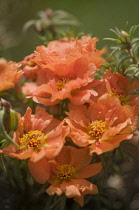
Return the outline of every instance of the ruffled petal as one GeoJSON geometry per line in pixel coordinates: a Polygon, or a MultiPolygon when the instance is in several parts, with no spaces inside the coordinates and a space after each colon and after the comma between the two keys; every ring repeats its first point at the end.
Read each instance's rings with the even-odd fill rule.
{"type": "Polygon", "coordinates": [[[58,196],[62,195],[63,192],[60,188],[59,184],[54,184],[50,186],[46,191],[49,195],[52,195],[57,194],[58,196]]]}

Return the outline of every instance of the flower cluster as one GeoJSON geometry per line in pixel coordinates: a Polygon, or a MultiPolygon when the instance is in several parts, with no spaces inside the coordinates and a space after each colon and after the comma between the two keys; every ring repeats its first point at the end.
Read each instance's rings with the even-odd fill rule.
{"type": "MultiPolygon", "coordinates": [[[[94,152],[98,155],[113,150],[119,146],[121,141],[132,138],[134,132],[138,127],[138,113],[139,95],[131,95],[130,93],[139,88],[139,81],[135,80],[131,83],[130,79],[118,73],[113,73],[109,68],[104,74],[102,79],[95,79],[95,73],[100,70],[104,61],[101,57],[104,51],[97,50],[96,47],[97,38],[93,38],[84,35],[81,39],[65,38],[56,41],[52,41],[46,46],[39,46],[34,53],[24,58],[20,63],[26,81],[22,87],[23,92],[27,98],[32,98],[37,104],[35,114],[29,106],[23,117],[18,113],[18,125],[16,131],[13,132],[13,140],[18,146],[10,144],[0,151],[10,157],[21,159],[28,159],[28,167],[35,180],[41,184],[48,182],[51,186],[45,191],[50,195],[56,194],[60,196],[64,193],[69,198],[73,198],[83,207],[84,197],[85,194],[97,194],[98,190],[97,186],[85,179],[97,175],[101,170],[102,166],[101,162],[92,163],[92,159],[94,152]]],[[[10,79],[15,82],[19,79],[22,71],[17,71],[18,64],[11,63],[7,64],[3,63],[4,66],[9,64],[8,71],[14,70],[13,75],[10,79]]],[[[3,85],[2,90],[13,86],[13,82],[11,86],[3,85]]],[[[3,69],[2,72],[5,76],[7,71],[3,69]]]]}

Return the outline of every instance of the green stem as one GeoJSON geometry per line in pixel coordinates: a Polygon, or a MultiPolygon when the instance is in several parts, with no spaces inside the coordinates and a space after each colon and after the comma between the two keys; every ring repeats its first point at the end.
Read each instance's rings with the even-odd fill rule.
{"type": "Polygon", "coordinates": [[[132,46],[131,42],[128,42],[126,48],[126,49],[134,64],[137,64],[137,62],[135,58],[133,56],[131,52],[132,48],[132,46]]]}

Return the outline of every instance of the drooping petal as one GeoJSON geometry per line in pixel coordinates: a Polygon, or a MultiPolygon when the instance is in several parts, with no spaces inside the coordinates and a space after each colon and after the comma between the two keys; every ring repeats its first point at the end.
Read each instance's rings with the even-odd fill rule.
{"type": "Polygon", "coordinates": [[[82,195],[81,194],[78,188],[78,187],[75,186],[72,182],[73,181],[69,181],[67,182],[62,182],[64,183],[60,184],[60,187],[68,198],[72,198],[78,196],[82,195]]]}
{"type": "Polygon", "coordinates": [[[54,184],[50,186],[46,191],[49,195],[52,195],[57,194],[58,196],[62,195],[63,192],[60,188],[59,184],[54,184]]]}
{"type": "Polygon", "coordinates": [[[31,173],[35,180],[41,184],[44,184],[49,178],[50,174],[50,170],[48,162],[46,158],[42,158],[42,159],[36,162],[32,162],[30,159],[28,162],[28,166],[31,173]]]}

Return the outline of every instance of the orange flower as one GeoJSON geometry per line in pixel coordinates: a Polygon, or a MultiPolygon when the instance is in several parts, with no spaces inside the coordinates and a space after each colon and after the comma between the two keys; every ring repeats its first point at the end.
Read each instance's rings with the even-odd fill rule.
{"type": "MultiPolygon", "coordinates": [[[[63,192],[68,198],[72,198],[82,206],[83,206],[84,200],[84,195],[87,194],[97,194],[98,192],[97,186],[86,180],[83,178],[88,178],[95,175],[99,173],[102,167],[101,162],[88,165],[91,162],[92,158],[89,154],[89,152],[88,148],[80,149],[75,148],[71,146],[65,146],[59,154],[60,155],[56,156],[55,160],[48,161],[49,168],[47,166],[48,172],[46,172],[51,174],[48,180],[45,180],[46,174],[45,170],[44,173],[40,173],[40,171],[36,168],[35,164],[30,166],[29,164],[29,167],[32,174],[36,179],[38,182],[38,179],[40,183],[46,182],[46,181],[52,184],[46,191],[49,195],[53,195],[56,194],[60,196],[63,192]]],[[[43,160],[44,166],[42,163],[41,165],[43,169],[46,168],[45,160],[43,160]]]]}
{"type": "Polygon", "coordinates": [[[19,71],[20,64],[18,64],[14,62],[10,61],[11,62],[7,62],[4,58],[0,58],[0,82],[1,80],[0,85],[0,91],[7,90],[5,89],[13,88],[16,82],[17,83],[19,81],[22,75],[22,71],[20,69],[19,71]]]}
{"type": "Polygon", "coordinates": [[[76,144],[81,147],[85,147],[85,146],[89,145],[90,150],[90,154],[95,152],[98,154],[112,150],[119,146],[120,142],[126,139],[130,139],[133,135],[131,134],[137,127],[137,116],[134,116],[134,113],[132,107],[127,105],[123,106],[119,106],[119,102],[118,99],[108,98],[101,96],[98,101],[92,105],[88,107],[84,105],[79,106],[69,105],[70,110],[67,114],[70,116],[66,120],[70,128],[69,136],[74,142],[76,144]]]}
{"type": "Polygon", "coordinates": [[[34,101],[48,106],[59,103],[59,101],[68,98],[72,101],[72,96],[83,89],[82,95],[89,95],[87,94],[98,95],[94,90],[90,90],[88,94],[87,84],[92,84],[93,87],[94,78],[94,74],[96,70],[100,70],[102,63],[104,62],[102,58],[100,58],[102,52],[96,49],[96,44],[97,38],[92,38],[88,36],[82,36],[81,40],[64,38],[57,41],[50,42],[47,47],[43,46],[37,47],[36,52],[34,56],[34,62],[40,67],[41,71],[38,72],[38,76],[37,81],[38,88],[33,92],[32,96],[34,101]]]}
{"type": "Polygon", "coordinates": [[[39,69],[38,65],[35,63],[33,59],[34,59],[34,54],[32,54],[27,56],[26,56],[22,62],[19,62],[22,64],[23,68],[23,72],[25,76],[27,79],[31,79],[33,80],[37,79],[37,73],[39,69]]]}
{"type": "Polygon", "coordinates": [[[100,80],[98,83],[94,88],[94,89],[98,94],[98,96],[94,98],[95,97],[91,96],[91,99],[97,101],[98,98],[105,94],[106,98],[109,97],[114,99],[115,100],[114,98],[117,98],[119,102],[120,103],[118,104],[123,106],[128,104],[129,105],[133,107],[136,111],[138,110],[137,114],[138,113],[139,113],[138,105],[139,103],[139,94],[131,94],[131,93],[139,88],[139,81],[137,80],[132,81],[128,78],[119,73],[113,73],[109,70],[108,70],[104,73],[103,78],[103,80],[100,80]]]}
{"type": "Polygon", "coordinates": [[[104,75],[104,78],[106,82],[106,86],[108,93],[110,96],[111,97],[115,96],[118,97],[121,104],[121,105],[125,105],[127,104],[131,106],[137,110],[138,110],[138,114],[139,112],[138,106],[139,102],[139,94],[136,94],[134,95],[130,93],[135,91],[135,90],[139,88],[139,81],[137,80],[132,81],[128,78],[118,73],[113,73],[110,71],[106,71],[104,75]]]}
{"type": "Polygon", "coordinates": [[[3,152],[8,156],[20,159],[25,159],[30,158],[30,161],[36,162],[38,161],[45,156],[49,159],[54,158],[61,150],[65,141],[65,135],[66,137],[68,131],[67,127],[64,126],[63,123],[58,120],[53,118],[53,116],[48,114],[45,110],[44,108],[38,107],[36,109],[35,115],[30,114],[32,112],[31,108],[28,108],[24,116],[25,117],[20,118],[19,121],[18,129],[14,134],[14,141],[20,146],[18,147],[13,146],[15,145],[10,144],[7,148],[3,149],[3,152]]]}

